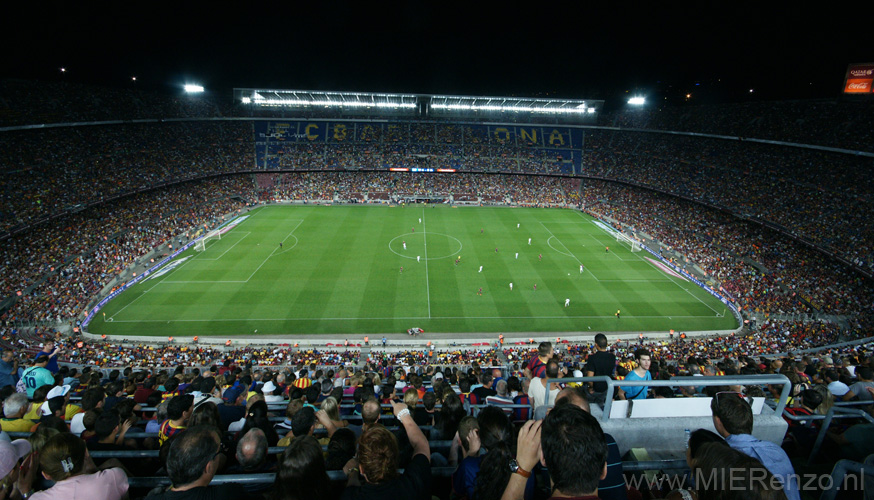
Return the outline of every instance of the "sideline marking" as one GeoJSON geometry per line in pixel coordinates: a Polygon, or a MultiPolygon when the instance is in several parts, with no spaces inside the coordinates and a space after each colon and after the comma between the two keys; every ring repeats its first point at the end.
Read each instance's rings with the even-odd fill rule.
{"type": "Polygon", "coordinates": [[[423,235],[424,246],[425,262],[426,271],[425,275],[426,279],[426,290],[428,306],[428,318],[431,319],[430,289],[429,284],[428,264],[427,243],[427,233],[425,223],[425,211],[423,207],[422,217],[423,235]]]}
{"type": "MultiPolygon", "coordinates": [[[[348,321],[377,320],[381,321],[392,320],[447,320],[470,319],[482,319],[486,320],[503,319],[610,319],[615,317],[611,316],[501,316],[497,317],[473,316],[427,317],[423,316],[411,317],[353,317],[331,318],[302,318],[298,317],[284,318],[251,318],[229,319],[225,318],[205,319],[171,319],[115,320],[120,323],[152,323],[185,322],[235,322],[258,321],[348,321]]],[[[711,318],[715,316],[688,315],[690,316],[671,316],[670,318],[711,318]]],[[[627,315],[628,318],[662,319],[666,316],[635,316],[627,315]]],[[[472,333],[470,332],[456,332],[460,333],[472,333]]]]}

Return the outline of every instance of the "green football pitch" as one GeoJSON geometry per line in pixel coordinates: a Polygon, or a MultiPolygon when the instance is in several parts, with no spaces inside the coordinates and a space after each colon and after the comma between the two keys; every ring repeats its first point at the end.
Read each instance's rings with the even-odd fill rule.
{"type": "Polygon", "coordinates": [[[646,251],[631,252],[595,220],[577,211],[556,209],[486,208],[412,205],[404,207],[372,206],[265,206],[252,211],[218,240],[209,240],[204,251],[189,250],[109,302],[87,327],[91,333],[124,336],[221,336],[402,333],[414,326],[431,333],[496,332],[682,331],[723,330],[738,327],[736,319],[722,303],[689,280],[666,273],[646,251]]]}

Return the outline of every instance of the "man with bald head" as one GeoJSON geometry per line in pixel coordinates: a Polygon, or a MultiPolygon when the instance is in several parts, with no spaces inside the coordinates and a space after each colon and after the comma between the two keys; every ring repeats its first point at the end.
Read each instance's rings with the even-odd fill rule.
{"type": "Polygon", "coordinates": [[[263,430],[256,428],[252,428],[238,441],[236,451],[237,465],[229,469],[228,473],[252,473],[267,472],[275,469],[275,463],[268,462],[268,443],[266,435],[263,430]]]}
{"type": "Polygon", "coordinates": [[[497,385],[499,381],[504,380],[502,372],[500,368],[494,368],[492,371],[492,383],[491,387],[492,389],[497,390],[497,385]]]}

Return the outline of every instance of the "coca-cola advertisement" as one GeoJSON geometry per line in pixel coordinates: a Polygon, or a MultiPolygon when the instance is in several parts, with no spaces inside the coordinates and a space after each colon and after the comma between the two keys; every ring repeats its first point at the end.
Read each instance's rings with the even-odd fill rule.
{"type": "Polygon", "coordinates": [[[844,93],[859,94],[871,94],[874,87],[874,63],[868,63],[866,64],[853,64],[849,65],[845,79],[844,93]]]}

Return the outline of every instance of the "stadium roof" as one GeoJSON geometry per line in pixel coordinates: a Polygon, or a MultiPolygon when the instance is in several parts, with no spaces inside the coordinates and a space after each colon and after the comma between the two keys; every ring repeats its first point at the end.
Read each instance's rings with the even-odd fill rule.
{"type": "Polygon", "coordinates": [[[234,97],[245,104],[253,104],[259,106],[348,108],[352,109],[361,108],[377,108],[401,110],[417,108],[417,96],[412,94],[363,93],[292,90],[239,88],[234,90],[234,97]]]}
{"type": "Polygon", "coordinates": [[[333,108],[343,113],[362,114],[391,114],[414,115],[422,111],[423,115],[460,118],[482,118],[487,117],[545,119],[569,122],[580,122],[593,120],[605,102],[600,100],[553,99],[539,98],[435,95],[349,92],[337,92],[244,88],[235,88],[233,97],[244,104],[259,107],[278,107],[307,110],[318,108],[333,108]]]}
{"type": "Polygon", "coordinates": [[[499,97],[451,96],[445,96],[435,95],[430,97],[430,109],[436,110],[477,111],[520,113],[534,113],[568,115],[595,114],[604,101],[594,101],[559,99],[499,97]]]}

